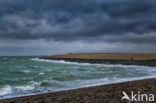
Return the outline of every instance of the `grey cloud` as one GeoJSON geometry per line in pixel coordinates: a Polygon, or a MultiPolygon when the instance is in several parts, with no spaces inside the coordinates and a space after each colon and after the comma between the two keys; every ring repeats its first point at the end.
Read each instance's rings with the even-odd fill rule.
{"type": "Polygon", "coordinates": [[[47,1],[41,0],[7,0],[4,2],[0,2],[1,7],[0,8],[0,22],[1,20],[0,28],[1,26],[0,33],[0,38],[27,39],[36,39],[41,38],[67,41],[70,40],[77,40],[89,38],[92,39],[100,37],[106,35],[124,35],[130,32],[134,34],[143,34],[153,32],[155,32],[156,28],[156,19],[155,21],[156,15],[155,13],[156,9],[156,0],[142,0],[141,2],[138,0],[96,0],[98,1],[92,0],[82,0],[78,1],[68,0],[45,0],[47,1]]]}
{"type": "MultiPolygon", "coordinates": [[[[101,45],[108,45],[112,45],[112,51],[120,51],[120,49],[126,47],[122,45],[126,43],[132,49],[127,49],[124,51],[131,51],[137,49],[140,45],[143,49],[143,45],[148,46],[150,51],[154,52],[152,46],[156,44],[156,1],[154,0],[92,0],[0,0],[0,41],[5,40],[10,40],[7,42],[24,41],[28,41],[21,44],[22,46],[18,48],[18,44],[10,46],[4,41],[3,48],[1,44],[2,49],[9,48],[13,48],[20,49],[22,53],[27,47],[24,46],[30,41],[35,42],[41,42],[53,44],[58,46],[56,50],[61,51],[58,47],[62,47],[60,45],[66,44],[66,48],[73,47],[68,44],[71,43],[77,43],[81,45],[85,48],[88,46],[92,49],[87,49],[93,52],[96,50],[100,52],[105,51],[107,52],[107,49],[111,49],[101,45]],[[88,43],[94,43],[98,48],[94,47],[90,47],[88,43]],[[103,49],[98,50],[99,46],[103,49]],[[119,45],[119,49],[115,48],[119,45]]],[[[72,52],[80,51],[78,52],[84,51],[80,46],[72,52]]],[[[32,50],[39,48],[39,50],[43,50],[37,46],[31,46],[32,50]]],[[[54,47],[49,48],[44,46],[50,52],[54,47]]],[[[64,50],[65,53],[70,49],[64,50]]],[[[34,45],[35,43],[31,43],[34,45]]]]}
{"type": "Polygon", "coordinates": [[[112,42],[113,43],[114,41],[114,43],[118,42],[123,43],[127,43],[140,44],[145,43],[153,45],[156,43],[156,36],[155,32],[150,32],[152,33],[147,33],[139,35],[139,34],[128,33],[124,35],[119,35],[113,36],[115,35],[109,36],[104,36],[100,38],[101,42],[103,39],[103,41],[112,42]]]}
{"type": "Polygon", "coordinates": [[[76,53],[114,53],[126,53],[124,52],[131,53],[145,53],[149,52],[151,53],[155,53],[156,49],[156,48],[153,47],[153,45],[144,43],[138,44],[125,43],[121,43],[103,42],[99,41],[91,43],[83,41],[76,41],[70,42],[56,41],[50,40],[52,41],[47,41],[42,39],[30,40],[12,40],[8,39],[6,40],[0,39],[0,49],[1,47],[0,55],[48,55],[57,54],[76,53]],[[4,45],[5,43],[5,47],[4,45]]]}

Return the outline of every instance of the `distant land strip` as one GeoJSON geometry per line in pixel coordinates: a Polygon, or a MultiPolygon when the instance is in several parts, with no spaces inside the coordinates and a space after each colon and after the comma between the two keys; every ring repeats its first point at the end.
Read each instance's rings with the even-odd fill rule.
{"type": "Polygon", "coordinates": [[[99,53],[95,54],[97,53],[90,54],[92,53],[87,54],[83,54],[83,53],[81,54],[73,54],[57,55],[48,56],[46,57],[42,57],[42,59],[48,59],[57,60],[61,60],[73,62],[86,63],[91,63],[108,64],[115,64],[132,65],[137,65],[152,66],[156,66],[156,53],[151,53],[153,54],[147,53],[142,54],[144,53],[99,53]]]}

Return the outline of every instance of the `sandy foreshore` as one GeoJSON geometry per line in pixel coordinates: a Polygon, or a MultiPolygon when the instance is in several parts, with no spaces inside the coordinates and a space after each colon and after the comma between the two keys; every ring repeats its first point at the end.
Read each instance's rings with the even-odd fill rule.
{"type": "Polygon", "coordinates": [[[135,54],[137,53],[129,54],[121,53],[118,53],[114,54],[73,54],[59,55],[55,55],[44,57],[42,57],[42,59],[46,59],[59,60],[63,60],[73,62],[86,63],[90,63],[107,64],[115,64],[132,65],[137,65],[152,66],[156,66],[156,54],[135,54]]]}
{"type": "Polygon", "coordinates": [[[156,103],[156,97],[155,99],[156,93],[156,78],[152,79],[148,79],[125,82],[113,84],[104,85],[91,87],[81,88],[79,89],[69,90],[57,92],[43,94],[37,95],[20,97],[16,98],[1,100],[0,99],[0,103],[142,103],[144,102],[130,102],[126,100],[121,101],[122,96],[123,96],[122,92],[125,91],[128,95],[129,96],[131,95],[131,91],[134,91],[134,93],[139,94],[137,93],[144,94],[148,94],[146,95],[153,94],[154,96],[155,102],[145,101],[144,103],[156,103]]]}

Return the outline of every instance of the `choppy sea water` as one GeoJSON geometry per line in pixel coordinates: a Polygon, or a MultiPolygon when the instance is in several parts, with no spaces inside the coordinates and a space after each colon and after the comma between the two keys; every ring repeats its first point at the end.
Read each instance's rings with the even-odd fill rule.
{"type": "Polygon", "coordinates": [[[141,66],[131,65],[119,65],[121,64],[115,65],[97,64],[81,63],[69,62],[52,60],[48,60],[38,59],[41,57],[0,57],[0,99],[13,97],[17,97],[27,95],[37,94],[50,92],[64,90],[72,89],[91,86],[97,85],[114,83],[118,82],[136,80],[140,79],[156,77],[156,67],[141,66]]]}

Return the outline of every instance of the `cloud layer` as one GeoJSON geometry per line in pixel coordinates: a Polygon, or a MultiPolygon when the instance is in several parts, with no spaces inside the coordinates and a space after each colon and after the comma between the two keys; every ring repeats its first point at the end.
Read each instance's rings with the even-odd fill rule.
{"type": "MultiPolygon", "coordinates": [[[[3,49],[3,53],[0,53],[2,56],[6,50],[16,47],[13,51],[22,50],[22,55],[27,54],[25,45],[27,45],[31,48],[28,54],[36,54],[30,51],[36,50],[41,51],[45,50],[50,51],[53,53],[84,52],[129,52],[127,51],[136,52],[142,52],[143,46],[142,45],[148,46],[148,50],[143,51],[144,52],[156,52],[156,50],[153,50],[153,47],[156,43],[156,1],[154,0],[98,0],[42,0],[0,0],[0,39],[1,43],[0,48],[3,49]],[[74,50],[65,49],[67,48],[71,48],[70,43],[75,43],[75,45],[81,45],[82,47],[78,47],[74,50]],[[39,47],[39,40],[40,42],[50,44],[46,46],[39,47]],[[15,44],[17,45],[8,46],[6,42],[15,44]],[[126,48],[123,44],[127,44],[131,49],[126,48]],[[91,47],[87,50],[82,49],[83,46],[84,48],[91,47]],[[93,42],[94,47],[89,45],[93,42]],[[106,48],[112,45],[115,45],[110,48],[106,48]],[[15,41],[22,42],[16,44],[15,41]],[[142,49],[136,49],[140,46],[142,49]],[[119,46],[119,50],[115,47],[119,46]],[[28,44],[32,41],[30,46],[28,44]],[[59,47],[63,44],[64,46],[59,47]]],[[[44,52],[43,54],[51,54],[44,52]]],[[[36,53],[37,54],[42,54],[42,53],[36,53]]]]}

